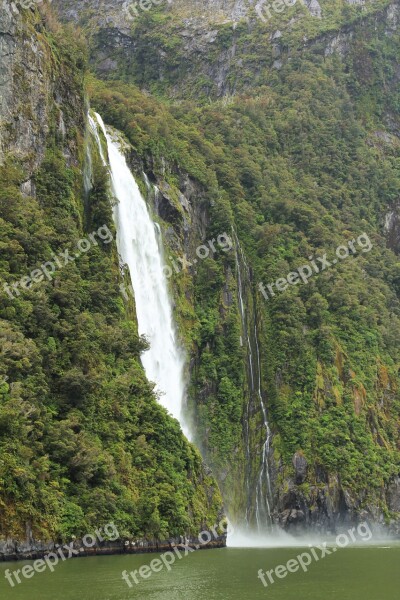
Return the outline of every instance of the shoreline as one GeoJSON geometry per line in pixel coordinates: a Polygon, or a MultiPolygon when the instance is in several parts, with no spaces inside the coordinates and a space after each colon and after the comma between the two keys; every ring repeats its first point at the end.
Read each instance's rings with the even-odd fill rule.
{"type": "MultiPolygon", "coordinates": [[[[76,553],[68,558],[80,558],[94,556],[129,555],[142,554],[152,554],[161,553],[172,551],[174,547],[183,548],[187,547],[196,550],[219,549],[227,547],[227,540],[225,535],[206,543],[200,544],[198,538],[176,538],[162,541],[154,540],[119,540],[118,543],[114,542],[106,542],[93,547],[83,547],[82,543],[75,541],[73,547],[76,553]]],[[[32,542],[31,544],[26,544],[12,540],[4,541],[0,541],[0,563],[12,562],[31,561],[43,559],[50,553],[58,551],[64,545],[51,542],[45,544],[32,542]],[[1,551],[1,546],[8,546],[9,550],[1,551]],[[15,546],[11,550],[10,546],[15,546]],[[27,549],[26,546],[32,546],[27,549]]]]}

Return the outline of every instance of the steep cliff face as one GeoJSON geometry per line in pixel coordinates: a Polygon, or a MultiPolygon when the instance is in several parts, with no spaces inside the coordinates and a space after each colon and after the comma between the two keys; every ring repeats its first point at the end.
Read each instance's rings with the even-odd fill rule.
{"type": "MultiPolygon", "coordinates": [[[[288,529],[334,530],[339,524],[365,518],[398,528],[399,468],[399,352],[400,324],[396,213],[400,191],[398,168],[398,94],[399,2],[299,2],[264,23],[251,4],[178,2],[144,9],[133,22],[120,10],[122,3],[71,0],[55,3],[65,18],[81,23],[90,42],[92,65],[107,81],[89,80],[90,102],[100,111],[105,121],[123,131],[131,144],[131,163],[164,232],[180,331],[191,358],[188,411],[195,425],[196,443],[217,476],[229,513],[235,520],[262,530],[273,521],[288,529]],[[258,285],[278,282],[283,276],[365,234],[372,246],[305,283],[265,298],[258,285]],[[229,249],[216,242],[223,233],[232,239],[229,249]],[[212,249],[204,259],[197,249],[205,245],[212,249]]],[[[165,426],[141,379],[134,389],[142,401],[128,409],[113,405],[116,384],[105,390],[104,415],[132,414],[141,422],[127,442],[141,462],[151,460],[160,443],[139,431],[165,426]]],[[[198,501],[208,515],[218,513],[219,497],[210,474],[199,466],[199,457],[180,445],[177,462],[189,461],[198,485],[194,499],[180,494],[173,512],[183,524],[182,501],[199,524],[198,501]]],[[[93,404],[97,366],[88,359],[86,345],[83,359],[56,376],[54,395],[64,407],[70,383],[76,391],[77,410],[93,404]]],[[[175,516],[166,508],[175,480],[168,479],[168,491],[162,484],[155,497],[148,488],[142,497],[135,531],[143,531],[147,522],[161,536],[175,516]]],[[[120,444],[101,465],[90,459],[85,469],[99,489],[122,466],[117,458],[120,444]]],[[[97,312],[122,305],[110,283],[109,301],[97,287],[90,293],[97,312]]],[[[176,429],[162,444],[165,471],[177,469],[172,441],[178,434],[176,429]]],[[[118,380],[126,400],[131,372],[124,366],[118,380]]],[[[106,328],[106,339],[97,342],[102,349],[124,336],[106,328]]],[[[72,414],[68,417],[75,444],[85,444],[72,414]]],[[[101,172],[92,202],[98,198],[100,216],[104,214],[101,172]]],[[[67,165],[75,165],[71,146],[61,142],[67,165]]],[[[71,478],[82,481],[73,455],[70,459],[71,478]]],[[[63,130],[53,116],[52,133],[57,141],[63,130]]],[[[41,194],[51,183],[41,175],[41,194]]],[[[144,480],[135,478],[134,496],[144,480]]],[[[67,303],[66,288],[56,298],[67,303]]],[[[78,298],[86,308],[87,296],[83,291],[78,298]]],[[[132,341],[137,354],[141,344],[132,341]]]]}
{"type": "MultiPolygon", "coordinates": [[[[5,0],[0,4],[0,21],[3,29],[0,34],[1,50],[1,81],[0,132],[1,138],[0,159],[3,164],[6,154],[13,157],[24,165],[30,173],[37,169],[44,157],[48,136],[52,128],[56,130],[63,153],[67,157],[70,164],[77,164],[78,146],[76,138],[73,134],[77,128],[82,132],[84,124],[83,73],[79,69],[83,62],[76,66],[66,51],[62,63],[58,62],[52,48],[52,33],[46,30],[39,13],[21,9],[13,2],[5,0]]],[[[31,181],[25,183],[27,192],[31,189],[31,181]]]]}
{"type": "MultiPolygon", "coordinates": [[[[156,549],[159,541],[194,535],[218,523],[223,517],[220,490],[209,469],[205,467],[198,451],[186,441],[176,421],[158,404],[151,384],[147,381],[139,358],[147,343],[138,336],[134,311],[123,304],[119,287],[122,280],[116,246],[107,174],[87,133],[84,79],[86,74],[85,51],[72,31],[60,27],[45,5],[38,9],[18,9],[13,2],[5,1],[0,6],[0,38],[2,57],[0,76],[1,103],[0,218],[1,237],[0,280],[0,557],[17,558],[45,553],[61,540],[77,539],[112,521],[119,533],[113,548],[106,540],[98,551],[126,551],[125,539],[133,552],[141,547],[156,549]],[[90,190],[84,190],[84,175],[92,179],[90,190]],[[85,163],[90,155],[91,169],[85,163]]],[[[216,544],[225,544],[223,534],[216,544]]]]}
{"type": "Polygon", "coordinates": [[[388,245],[396,254],[400,254],[400,204],[394,204],[390,211],[386,214],[385,219],[385,229],[388,241],[388,245]]]}
{"type": "MultiPolygon", "coordinates": [[[[205,363],[210,360],[209,354],[220,352],[209,342],[201,344],[205,322],[197,319],[206,303],[199,297],[205,293],[202,270],[195,266],[198,261],[197,248],[211,238],[210,207],[205,190],[185,172],[165,161],[161,163],[149,154],[143,159],[133,150],[130,159],[139,181],[145,172],[151,177],[151,185],[145,177],[148,200],[163,229],[166,246],[174,257],[184,257],[183,273],[170,279],[176,298],[176,311],[183,339],[192,358],[190,366],[191,392],[188,413],[191,418],[196,443],[202,450],[217,477],[230,516],[236,524],[262,531],[273,523],[293,533],[302,533],[307,530],[330,532],[364,519],[375,523],[395,534],[399,534],[399,479],[389,476],[374,496],[367,488],[341,481],[341,475],[325,466],[313,447],[306,457],[300,443],[292,456],[282,457],[282,441],[273,410],[277,394],[291,395],[284,382],[284,372],[273,373],[271,344],[264,313],[256,294],[254,276],[233,229],[228,229],[232,247],[232,255],[221,271],[220,286],[217,290],[215,305],[221,317],[216,332],[218,336],[235,336],[228,356],[231,361],[240,361],[240,375],[236,381],[238,391],[243,394],[236,406],[236,419],[231,412],[227,423],[214,402],[228,402],[229,390],[221,388],[221,379],[209,373],[205,363]],[[179,181],[175,184],[169,184],[171,175],[179,181]]],[[[383,410],[373,407],[364,386],[356,382],[356,374],[350,370],[346,373],[347,358],[338,349],[335,360],[343,389],[349,388],[355,420],[360,417],[369,403],[368,420],[364,421],[364,434],[371,435],[377,445],[388,448],[388,440],[380,422],[389,418],[392,424],[396,441],[398,435],[396,409],[398,398],[398,384],[395,376],[390,376],[382,364],[375,383],[383,410]]],[[[323,373],[323,366],[318,365],[313,400],[318,410],[311,409],[311,419],[324,419],[325,405],[334,390],[337,405],[341,405],[335,375],[323,373]]],[[[328,450],[332,459],[339,450],[332,445],[328,450]]],[[[211,264],[204,268],[208,278],[213,275],[211,264]]],[[[298,414],[293,416],[292,427],[297,428],[298,414]]],[[[222,258],[217,255],[213,259],[218,263],[222,258]]]]}
{"type": "Polygon", "coordinates": [[[338,53],[344,57],[354,34],[354,28],[379,27],[382,35],[389,35],[397,29],[399,18],[399,3],[388,0],[368,0],[361,2],[324,0],[320,2],[305,0],[278,5],[276,10],[267,2],[235,1],[216,1],[194,2],[190,0],[156,3],[148,2],[138,3],[119,0],[111,6],[108,1],[70,0],[66,2],[55,0],[54,4],[62,18],[80,23],[90,40],[92,65],[103,78],[129,80],[146,89],[174,97],[199,99],[229,97],[233,94],[269,85],[275,69],[280,70],[287,60],[295,60],[307,46],[324,47],[325,54],[338,53]]]}
{"type": "Polygon", "coordinates": [[[197,432],[197,443],[218,477],[231,516],[256,528],[261,505],[264,525],[271,521],[291,530],[312,527],[325,531],[366,516],[396,529],[399,460],[398,309],[399,277],[393,242],[394,210],[400,193],[396,160],[398,149],[398,3],[374,4],[372,12],[350,7],[339,30],[333,22],[334,9],[328,20],[305,17],[296,29],[287,28],[286,17],[271,24],[273,34],[260,36],[257,22],[244,22],[217,31],[204,24],[201,30],[210,42],[196,58],[190,53],[203,37],[192,35],[198,24],[189,25],[183,51],[178,36],[182,22],[149,17],[136,25],[135,48],[142,43],[140,67],[136,48],[130,56],[129,69],[105,74],[116,78],[120,75],[168,97],[179,96],[181,102],[166,106],[130,85],[104,83],[93,92],[93,100],[109,121],[125,131],[139,156],[154,156],[140,166],[160,190],[155,205],[164,223],[167,238],[178,255],[188,254],[190,264],[175,282],[177,306],[192,357],[191,409],[197,432]],[[372,254],[342,265],[306,285],[266,299],[259,291],[259,284],[276,281],[314,256],[327,253],[366,231],[375,248],[372,254]],[[228,254],[194,264],[195,246],[233,228],[237,231],[243,257],[228,254]],[[232,36],[245,35],[245,42],[235,46],[235,78],[215,76],[220,64],[229,71],[232,36]],[[239,272],[244,283],[245,326],[240,311],[239,272]],[[198,203],[205,218],[191,222],[188,215],[198,203]],[[260,394],[253,391],[258,370],[261,374],[260,394]],[[176,38],[167,35],[169,24],[175,27],[176,38]],[[191,181],[190,203],[186,195],[186,181],[191,181]],[[158,58],[149,45],[156,48],[165,43],[158,58]],[[266,405],[270,438],[261,404],[266,405]],[[205,84],[203,66],[210,78],[205,84]],[[260,365],[254,350],[259,346],[260,365]],[[223,101],[210,99],[228,95],[223,101]]]}

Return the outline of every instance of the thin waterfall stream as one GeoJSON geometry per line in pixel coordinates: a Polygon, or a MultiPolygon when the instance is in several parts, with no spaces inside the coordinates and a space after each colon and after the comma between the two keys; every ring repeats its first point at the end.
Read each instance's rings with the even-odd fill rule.
{"type": "Polygon", "coordinates": [[[148,379],[156,384],[155,390],[158,395],[160,403],[179,421],[185,434],[189,437],[189,432],[184,421],[183,410],[186,394],[185,367],[185,355],[178,340],[173,314],[173,305],[169,291],[165,268],[160,228],[152,219],[148,208],[117,140],[109,134],[100,115],[96,114],[97,125],[91,116],[88,122],[98,145],[101,158],[104,164],[109,167],[112,190],[117,201],[113,211],[117,232],[117,247],[123,263],[128,266],[135,300],[139,334],[145,336],[150,344],[150,349],[142,354],[142,362],[148,379]],[[108,158],[107,162],[102,146],[98,127],[102,131],[107,142],[108,158]]]}
{"type": "Polygon", "coordinates": [[[246,525],[250,528],[250,512],[253,507],[249,504],[250,496],[250,470],[249,466],[251,461],[250,436],[249,424],[250,416],[250,403],[253,398],[259,403],[263,419],[263,426],[265,430],[265,441],[263,445],[261,466],[256,485],[254,510],[258,532],[262,534],[270,530],[272,525],[271,508],[272,490],[269,459],[271,448],[272,433],[269,424],[266,405],[262,394],[261,371],[261,364],[258,337],[257,319],[254,314],[254,323],[252,323],[245,305],[245,277],[250,286],[251,280],[251,274],[244,254],[239,241],[235,232],[233,232],[235,241],[239,308],[242,325],[243,342],[246,346],[248,366],[250,397],[247,407],[246,424],[246,454],[248,463],[246,481],[248,496],[248,503],[246,511],[246,525]]]}

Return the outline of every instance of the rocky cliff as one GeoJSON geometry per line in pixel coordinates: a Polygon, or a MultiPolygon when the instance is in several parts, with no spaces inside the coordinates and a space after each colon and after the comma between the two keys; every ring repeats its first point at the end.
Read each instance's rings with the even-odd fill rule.
{"type": "Polygon", "coordinates": [[[370,277],[381,277],[387,267],[360,266],[361,271],[327,275],[327,283],[312,285],[308,292],[267,305],[257,291],[261,278],[276,279],[293,264],[294,246],[301,245],[303,258],[341,243],[340,239],[365,227],[371,233],[390,272],[387,309],[381,305],[379,318],[397,304],[398,280],[395,256],[396,220],[394,208],[399,195],[395,165],[399,127],[397,105],[398,3],[367,3],[339,11],[321,2],[322,14],[282,15],[266,25],[253,18],[212,18],[184,20],[179,4],[141,18],[120,45],[112,28],[95,30],[91,58],[102,77],[117,79],[121,76],[141,86],[143,93],[128,85],[112,84],[113,92],[95,91],[92,99],[109,121],[124,130],[135,148],[138,179],[144,170],[159,191],[149,193],[175,257],[186,254],[189,265],[175,283],[177,310],[192,358],[191,410],[197,433],[197,443],[214,469],[233,518],[254,525],[270,511],[269,519],[287,529],[300,530],[305,527],[333,531],[342,524],[367,517],[396,531],[398,487],[398,327],[396,307],[390,318],[393,335],[376,324],[379,341],[371,354],[363,340],[376,317],[366,317],[373,296],[370,277]],[[237,228],[242,251],[194,267],[196,244],[237,228]],[[181,99],[168,115],[151,100],[147,90],[181,99]],[[375,180],[378,160],[385,162],[385,190],[375,180]],[[101,62],[115,43],[119,49],[116,63],[101,62]],[[242,283],[247,325],[241,317],[239,288],[242,283]],[[262,406],[267,406],[272,435],[269,439],[262,406]],[[254,377],[261,368],[261,388],[255,391],[254,377]],[[157,135],[158,151],[151,150],[151,137],[157,135]],[[349,190],[357,179],[361,191],[349,190]],[[189,145],[184,151],[179,138],[189,145]],[[260,365],[255,354],[259,345],[260,365]]]}
{"type": "MultiPolygon", "coordinates": [[[[309,528],[332,531],[343,524],[367,518],[397,531],[399,514],[399,353],[400,321],[397,240],[399,104],[398,95],[399,2],[298,2],[264,22],[250,2],[193,3],[182,0],[144,9],[132,22],[123,3],[70,0],[54,3],[64,19],[80,24],[89,43],[91,65],[97,77],[89,77],[87,94],[106,122],[122,131],[130,141],[129,161],[163,231],[181,335],[191,358],[188,412],[196,430],[196,443],[217,477],[229,514],[239,523],[264,530],[271,522],[293,531],[309,528]],[[313,259],[359,238],[364,232],[374,247],[303,284],[267,299],[260,293],[259,283],[276,282],[313,259]],[[224,233],[232,237],[231,250],[213,252],[201,260],[196,250],[224,233]]],[[[135,420],[119,433],[138,458],[134,465],[152,465],[134,476],[134,507],[145,473],[153,473],[155,453],[162,447],[163,467],[168,484],[158,482],[156,496],[147,487],[134,520],[138,532],[148,523],[160,540],[176,513],[183,524],[182,501],[195,525],[218,514],[220,502],[213,478],[180,439],[177,468],[171,440],[177,438],[150,401],[146,387],[136,371],[132,388],[125,362],[117,378],[109,373],[101,409],[119,424],[122,414],[135,420]],[[181,461],[188,465],[188,478],[197,482],[194,497],[183,490],[181,461]],[[140,400],[139,405],[114,405],[121,390],[127,403],[130,389],[140,400]],[[172,468],[178,472],[180,494],[172,492],[175,480],[166,475],[172,468]],[[171,510],[167,502],[177,496],[179,500],[171,510]],[[155,421],[159,429],[155,439],[151,431],[155,421]],[[161,441],[164,426],[170,434],[161,441]]],[[[7,26],[17,28],[7,37],[7,57],[28,46],[27,57],[39,69],[43,82],[31,95],[36,108],[25,126],[40,138],[43,124],[60,146],[66,166],[81,171],[84,139],[82,88],[65,77],[65,62],[44,53],[53,43],[37,13],[25,12],[7,26]],[[28,50],[36,33],[43,44],[43,54],[28,50]],[[37,97],[49,86],[40,110],[37,97]],[[53,61],[58,70],[45,75],[53,61]]],[[[56,460],[67,458],[71,488],[89,479],[97,490],[127,466],[121,444],[98,464],[96,440],[83,436],[74,411],[83,411],[92,424],[98,366],[87,356],[91,345],[85,345],[79,363],[56,368],[52,388],[71,439],[56,460]],[[64,416],[65,403],[74,402],[72,413],[64,416]],[[82,467],[76,456],[85,455],[82,467]]],[[[17,85],[13,92],[11,74],[5,80],[8,114],[20,115],[17,100],[23,82],[33,88],[35,79],[18,79],[18,60],[5,62],[17,85]]],[[[119,333],[104,325],[105,339],[95,341],[102,351],[110,345],[119,353],[140,352],[137,340],[124,347],[119,333]]],[[[122,308],[110,284],[107,297],[95,285],[90,297],[97,311],[122,308]]],[[[15,120],[3,129],[3,151],[20,152],[15,120]]],[[[88,301],[85,291],[68,307],[68,286],[56,292],[57,303],[65,303],[72,314],[88,301]]],[[[34,194],[35,183],[26,184],[40,161],[35,152],[23,151],[29,173],[21,183],[34,194]]],[[[100,172],[93,198],[101,215],[106,214],[100,172]]],[[[47,173],[33,179],[49,202],[47,173]]],[[[77,350],[71,340],[57,351],[59,360],[77,350]]],[[[132,494],[124,489],[118,509],[125,515],[125,502],[132,507],[132,494]]],[[[52,348],[53,329],[39,335],[52,348]]],[[[79,54],[75,54],[75,81],[80,81],[79,54]]],[[[23,144],[32,149],[35,137],[27,135],[23,144]]],[[[90,217],[77,208],[82,223],[90,217]]],[[[68,333],[69,312],[61,334],[68,333]]],[[[92,332],[101,330],[97,315],[92,332]]],[[[112,491],[106,502],[115,503],[112,491]]],[[[54,439],[45,441],[54,450],[54,439]]],[[[46,150],[38,144],[39,157],[46,150]]]]}
{"type": "Polygon", "coordinates": [[[229,97],[234,94],[268,85],[271,77],[271,70],[280,70],[287,60],[294,60],[308,46],[322,47],[325,55],[336,53],[345,55],[355,31],[376,26],[382,29],[381,35],[391,35],[397,29],[399,18],[399,6],[397,1],[381,0],[368,0],[361,2],[350,0],[344,2],[304,0],[279,5],[278,10],[272,10],[267,2],[235,1],[216,1],[194,2],[190,0],[156,3],[117,2],[81,0],[55,0],[54,4],[62,18],[79,23],[90,40],[92,65],[103,78],[129,80],[146,89],[178,98],[229,97]]]}
{"type": "MultiPolygon", "coordinates": [[[[39,13],[22,9],[18,4],[4,0],[0,6],[0,20],[2,30],[0,34],[1,48],[1,116],[0,128],[1,138],[0,158],[3,163],[6,154],[22,162],[31,174],[39,166],[44,157],[48,135],[52,127],[56,129],[61,147],[70,164],[77,164],[78,147],[77,142],[71,134],[78,128],[82,131],[84,126],[83,72],[78,69],[83,66],[83,59],[76,69],[66,52],[63,62],[57,64],[51,45],[51,38],[39,13]]],[[[25,184],[27,191],[32,187],[29,179],[25,184]]]]}

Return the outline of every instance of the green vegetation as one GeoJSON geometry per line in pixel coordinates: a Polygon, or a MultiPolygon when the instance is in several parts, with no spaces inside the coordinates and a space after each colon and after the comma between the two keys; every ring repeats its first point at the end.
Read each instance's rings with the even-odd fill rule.
{"type": "MultiPolygon", "coordinates": [[[[309,256],[333,255],[337,247],[366,232],[374,244],[372,252],[342,262],[314,279],[307,285],[295,286],[266,303],[260,294],[257,301],[264,389],[275,434],[275,458],[282,462],[281,482],[292,473],[292,456],[302,450],[310,466],[310,483],[317,482],[317,471],[338,475],[343,487],[366,502],[383,502],[382,490],[399,470],[399,414],[400,264],[397,255],[387,247],[383,229],[385,216],[400,195],[399,142],[395,136],[382,136],[398,113],[399,95],[394,74],[399,44],[399,34],[382,35],[386,23],[379,21],[377,32],[368,21],[358,24],[345,57],[326,56],[323,39],[284,62],[280,71],[270,69],[262,82],[256,78],[253,91],[235,96],[228,103],[216,100],[203,106],[192,102],[166,103],[145,95],[132,85],[119,82],[109,84],[92,80],[89,87],[92,101],[109,122],[125,132],[138,154],[151,165],[155,175],[177,187],[179,168],[188,172],[208,197],[209,239],[235,225],[253,272],[254,297],[259,282],[270,283],[307,263],[309,256]]],[[[234,255],[208,259],[197,267],[191,299],[196,317],[191,340],[194,363],[192,387],[198,441],[210,465],[215,469],[227,498],[235,482],[244,469],[243,426],[247,402],[243,351],[241,347],[234,255]],[[226,305],[226,291],[232,300],[226,305]]],[[[147,36],[140,36],[141,43],[158,36],[160,30],[147,18],[147,36]]],[[[151,85],[150,60],[140,82],[151,85]]],[[[250,426],[261,433],[260,416],[254,415],[250,426]]],[[[262,438],[251,450],[253,456],[259,456],[262,438]]],[[[176,81],[162,79],[163,90],[176,81]]],[[[185,95],[187,79],[181,79],[181,92],[185,95]]],[[[196,73],[194,65],[186,65],[192,75],[196,73]]],[[[262,43],[252,35],[253,44],[262,43]]]]}
{"type": "MultiPolygon", "coordinates": [[[[118,81],[102,81],[88,75],[86,88],[90,101],[107,123],[122,131],[132,145],[132,164],[140,164],[158,183],[167,185],[173,203],[187,174],[195,191],[190,201],[204,203],[207,240],[235,228],[250,267],[244,298],[253,325],[257,321],[261,354],[262,385],[273,431],[278,484],[286,490],[295,451],[304,455],[310,468],[301,493],[332,475],[364,507],[375,503],[386,512],[385,487],[399,471],[400,261],[384,237],[384,219],[400,197],[398,56],[399,32],[385,33],[386,24],[379,16],[360,18],[358,9],[333,3],[327,19],[321,22],[305,17],[291,29],[283,28],[278,65],[269,33],[261,23],[218,24],[216,39],[195,61],[188,60],[178,20],[159,9],[143,15],[135,26],[136,54],[129,63],[118,49],[118,81]],[[270,283],[307,263],[310,257],[329,253],[365,232],[374,243],[371,252],[347,259],[304,285],[294,286],[266,302],[257,290],[259,282],[270,283]],[[343,23],[351,23],[353,33],[342,55],[326,53],[327,34],[343,23]],[[221,88],[207,65],[223,61],[232,42],[237,51],[221,88]]],[[[199,452],[183,438],[178,425],[157,402],[139,361],[147,342],[138,336],[133,304],[125,305],[118,289],[122,279],[114,246],[99,244],[57,272],[53,279],[12,299],[0,289],[0,536],[22,536],[28,523],[37,537],[55,536],[65,540],[113,519],[122,535],[159,537],[196,531],[215,522],[222,504],[216,481],[204,468],[199,452]]],[[[251,403],[238,300],[235,251],[217,254],[173,278],[177,317],[191,360],[190,412],[196,426],[197,443],[217,477],[229,508],[236,514],[245,504],[245,477],[256,478],[264,439],[261,410],[251,403]],[[244,431],[248,424],[250,448],[245,448],[244,431]]],[[[27,180],[26,166],[11,157],[0,169],[0,279],[10,284],[103,225],[113,230],[107,174],[93,150],[93,188],[86,199],[82,189],[84,138],[82,113],[67,133],[68,152],[61,151],[56,107],[51,113],[45,156],[33,175],[37,197],[21,196],[21,184],[27,180]]],[[[72,119],[77,101],[83,107],[84,52],[60,32],[46,33],[35,23],[57,76],[69,83],[72,119]]],[[[170,254],[177,257],[185,242],[181,223],[165,222],[165,228],[177,225],[170,254]]],[[[200,232],[191,228],[192,242],[200,241],[200,232]]]]}
{"type": "MultiPolygon", "coordinates": [[[[221,515],[221,499],[216,482],[205,470],[200,454],[182,435],[179,425],[158,403],[140,363],[140,355],[147,347],[147,342],[139,337],[132,307],[125,307],[119,288],[121,277],[115,244],[93,243],[91,249],[57,270],[51,278],[22,291],[20,286],[12,299],[3,287],[5,282],[11,285],[66,249],[73,250],[78,242],[105,225],[114,233],[107,174],[97,154],[93,152],[93,186],[84,204],[82,181],[84,131],[80,127],[81,114],[75,115],[76,127],[64,141],[75,154],[66,156],[61,150],[61,139],[53,109],[44,159],[33,175],[36,197],[21,195],[21,184],[26,181],[26,167],[11,157],[0,168],[0,225],[2,233],[0,245],[0,506],[0,537],[24,539],[28,525],[35,539],[71,540],[71,536],[83,535],[112,520],[122,536],[165,539],[170,536],[195,533],[218,522],[221,515]]],[[[59,46],[55,44],[53,59],[61,65],[53,73],[68,79],[70,97],[78,97],[83,111],[82,74],[78,65],[68,58],[75,53],[71,47],[66,58],[59,46]]]]}
{"type": "MultiPolygon", "coordinates": [[[[53,282],[44,282],[12,300],[3,292],[0,299],[1,374],[7,381],[0,386],[1,492],[2,535],[22,535],[25,521],[29,519],[37,536],[56,535],[63,537],[85,533],[97,524],[114,520],[123,535],[164,537],[198,529],[203,523],[213,524],[218,512],[220,499],[212,478],[204,475],[201,458],[196,450],[184,440],[178,426],[157,403],[138,359],[147,345],[138,337],[136,323],[128,319],[120,296],[118,258],[101,243],[55,274],[53,282]],[[205,494],[215,487],[211,504],[205,494]]],[[[1,167],[1,211],[2,243],[1,276],[11,283],[63,250],[84,236],[75,207],[79,202],[72,192],[72,175],[59,155],[50,151],[37,175],[37,199],[22,198],[19,189],[22,174],[12,167],[1,167]]],[[[103,178],[98,180],[89,199],[91,210],[89,233],[100,223],[113,229],[111,213],[103,178]]]]}

